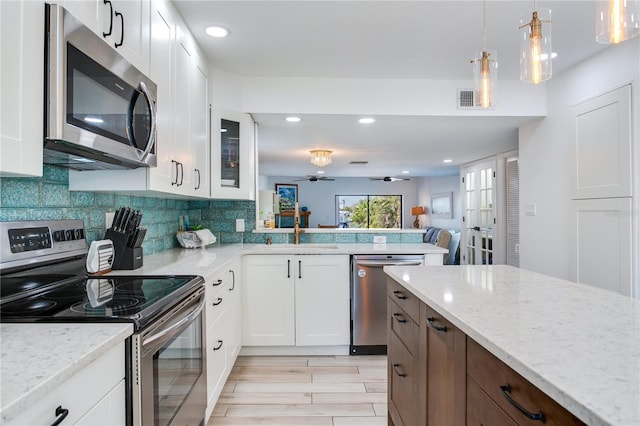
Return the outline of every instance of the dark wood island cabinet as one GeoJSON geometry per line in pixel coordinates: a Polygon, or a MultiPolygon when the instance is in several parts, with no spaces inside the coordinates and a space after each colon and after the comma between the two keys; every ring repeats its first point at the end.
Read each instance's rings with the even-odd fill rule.
{"type": "Polygon", "coordinates": [[[466,425],[470,426],[535,425],[585,425],[581,421],[509,367],[394,280],[388,278],[388,424],[392,426],[450,426],[466,425]]]}

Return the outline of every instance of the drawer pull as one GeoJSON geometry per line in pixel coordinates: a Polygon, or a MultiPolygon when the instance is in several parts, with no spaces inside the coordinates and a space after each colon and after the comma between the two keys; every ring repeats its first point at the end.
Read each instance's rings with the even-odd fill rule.
{"type": "Polygon", "coordinates": [[[532,413],[527,410],[517,402],[511,398],[510,394],[511,390],[511,385],[507,384],[499,387],[503,396],[507,399],[507,401],[523,414],[526,418],[533,420],[541,421],[542,423],[546,423],[546,419],[545,414],[541,411],[537,413],[532,413]]]}
{"type": "Polygon", "coordinates": [[[213,287],[221,285],[223,281],[222,279],[218,279],[216,282],[212,283],[212,285],[213,287]]]}
{"type": "Polygon", "coordinates": [[[398,299],[402,300],[406,300],[407,298],[408,297],[404,296],[402,292],[397,290],[396,289],[393,293],[398,299]]]}
{"type": "Polygon", "coordinates": [[[55,411],[56,418],[54,421],[51,425],[52,426],[56,426],[61,424],[63,420],[67,417],[69,413],[69,409],[65,409],[60,406],[58,406],[55,411]]]}
{"type": "Polygon", "coordinates": [[[428,317],[427,320],[430,326],[434,328],[436,330],[442,332],[447,332],[447,327],[445,326],[439,326],[435,325],[435,318],[433,317],[428,317]]]}
{"type": "Polygon", "coordinates": [[[214,351],[216,351],[220,349],[221,349],[222,345],[223,345],[223,341],[222,340],[218,340],[218,346],[213,348],[214,351]]]}
{"type": "Polygon", "coordinates": [[[400,313],[393,313],[394,318],[400,323],[405,323],[408,321],[406,320],[401,318],[402,316],[402,314],[400,313]]]}
{"type": "Polygon", "coordinates": [[[400,377],[403,378],[407,376],[406,374],[402,373],[399,372],[397,368],[398,367],[401,365],[396,363],[394,364],[392,364],[393,369],[396,374],[400,377]]]}
{"type": "Polygon", "coordinates": [[[212,302],[212,306],[217,306],[222,303],[223,298],[218,297],[216,301],[212,302]]]}

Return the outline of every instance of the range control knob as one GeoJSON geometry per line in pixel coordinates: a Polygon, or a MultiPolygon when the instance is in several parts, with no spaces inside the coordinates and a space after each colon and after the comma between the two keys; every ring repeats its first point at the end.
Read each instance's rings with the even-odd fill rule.
{"type": "Polygon", "coordinates": [[[75,238],[76,240],[80,240],[85,238],[84,233],[84,229],[82,228],[77,228],[79,229],[75,229],[75,238]]]}
{"type": "Polygon", "coordinates": [[[72,229],[68,229],[70,230],[66,230],[65,233],[66,240],[71,241],[71,240],[75,240],[75,231],[72,229]]]}
{"type": "Polygon", "coordinates": [[[57,230],[53,232],[53,237],[54,241],[65,241],[66,239],[65,231],[63,230],[57,230]]]}

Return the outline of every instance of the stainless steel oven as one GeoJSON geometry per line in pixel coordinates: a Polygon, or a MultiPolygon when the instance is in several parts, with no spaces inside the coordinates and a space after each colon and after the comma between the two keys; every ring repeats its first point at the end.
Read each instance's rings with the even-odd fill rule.
{"type": "Polygon", "coordinates": [[[81,170],[133,168],[155,166],[157,161],[154,152],[156,132],[156,84],[133,66],[113,48],[59,5],[45,4],[45,125],[44,162],[81,170]]]}
{"type": "Polygon", "coordinates": [[[169,425],[191,425],[196,426],[202,424],[206,405],[206,369],[204,331],[206,327],[204,320],[204,287],[176,306],[162,317],[139,332],[134,334],[132,341],[133,369],[133,409],[134,424],[162,426],[169,425]]]}
{"type": "Polygon", "coordinates": [[[202,277],[185,275],[113,275],[87,276],[85,267],[87,248],[82,220],[0,222],[0,322],[132,322],[135,332],[126,342],[125,366],[127,425],[142,426],[152,425],[156,426],[173,425],[178,426],[203,424],[206,407],[206,344],[205,340],[204,281],[202,277]]]}

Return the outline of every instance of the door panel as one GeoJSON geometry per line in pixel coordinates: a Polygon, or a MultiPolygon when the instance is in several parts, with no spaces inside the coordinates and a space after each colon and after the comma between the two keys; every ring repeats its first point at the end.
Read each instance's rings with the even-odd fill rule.
{"type": "Polygon", "coordinates": [[[487,161],[463,169],[463,216],[462,255],[461,264],[493,264],[493,242],[495,219],[495,161],[487,161]]]}

